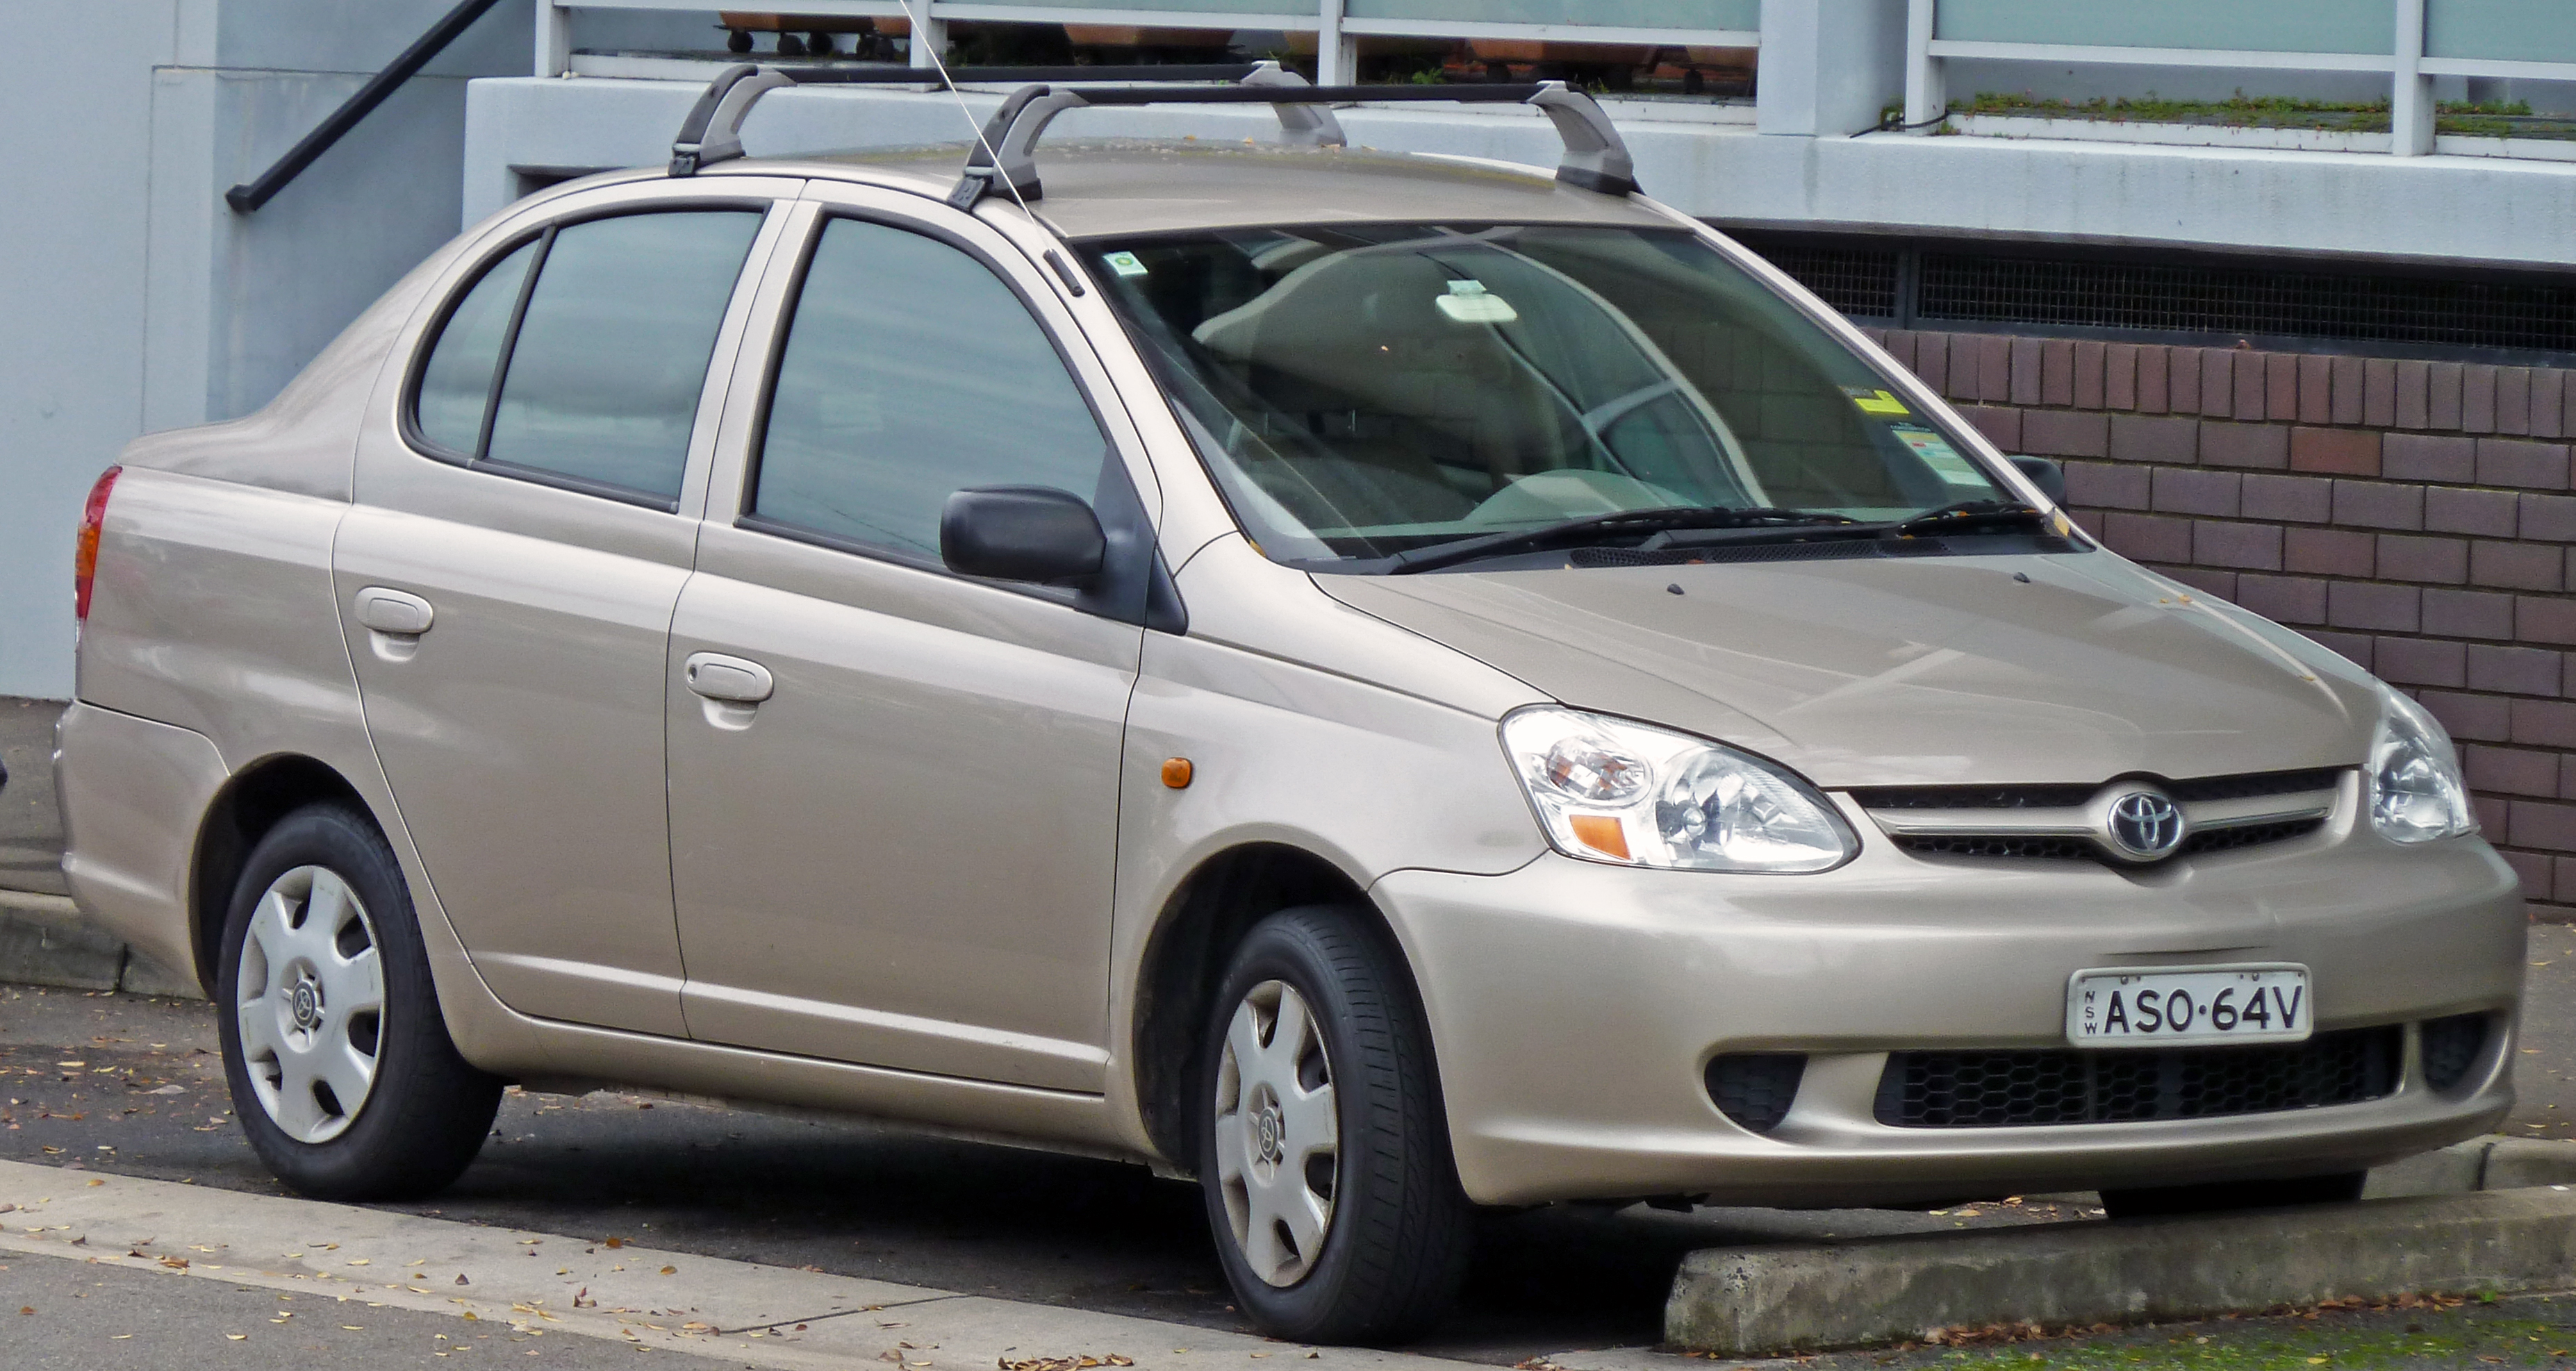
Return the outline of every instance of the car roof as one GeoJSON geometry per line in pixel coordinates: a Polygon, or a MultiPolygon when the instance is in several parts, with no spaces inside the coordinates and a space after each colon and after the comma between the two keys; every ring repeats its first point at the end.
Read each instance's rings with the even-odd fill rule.
{"type": "MultiPolygon", "coordinates": [[[[1535,222],[1671,228],[1674,222],[1642,202],[1567,186],[1542,169],[1479,159],[1346,148],[1302,148],[1250,141],[1067,139],[1044,144],[1037,163],[1045,194],[1029,208],[1068,239],[1266,225],[1350,222],[1535,222]]],[[[726,162],[709,173],[819,176],[899,183],[928,195],[944,197],[957,181],[967,145],[959,144],[726,162]]]]}

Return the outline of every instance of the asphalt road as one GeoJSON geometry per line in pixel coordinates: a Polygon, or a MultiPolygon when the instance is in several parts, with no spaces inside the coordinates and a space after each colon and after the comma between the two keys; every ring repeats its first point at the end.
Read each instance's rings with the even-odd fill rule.
{"type": "MultiPolygon", "coordinates": [[[[756,1114],[602,1092],[581,1098],[511,1094],[482,1156],[453,1189],[406,1211],[510,1228],[627,1240],[706,1255],[1239,1330],[1193,1185],[1155,1179],[1142,1167],[912,1136],[864,1124],[756,1114]]],[[[239,1136],[221,1074],[208,1005],[116,994],[0,986],[0,1157],[282,1195],[239,1136]]],[[[1977,1224],[2083,1220],[2074,1207],[1980,1205],[1942,1213],[1552,1208],[1489,1221],[1460,1312],[1416,1352],[1510,1365],[1551,1350],[1655,1343],[1673,1269],[1687,1250],[1746,1241],[1919,1231],[1977,1224]]]]}

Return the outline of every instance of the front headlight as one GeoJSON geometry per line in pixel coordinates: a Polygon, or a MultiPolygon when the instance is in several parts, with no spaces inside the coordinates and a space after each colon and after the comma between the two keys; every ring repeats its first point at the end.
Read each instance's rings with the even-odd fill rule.
{"type": "Polygon", "coordinates": [[[2413,701],[2395,690],[2384,690],[2383,714],[2368,759],[2368,809],[2374,829],[2393,842],[2412,843],[2472,833],[2479,828],[2450,738],[2438,722],[2413,701]]]}
{"type": "Polygon", "coordinates": [[[1748,873],[1804,873],[1832,869],[1856,855],[1858,842],[1828,801],[1801,779],[1765,761],[1703,739],[1616,718],[1543,705],[1514,712],[1501,725],[1502,742],[1554,846],[1567,855],[1634,866],[1748,873]]]}

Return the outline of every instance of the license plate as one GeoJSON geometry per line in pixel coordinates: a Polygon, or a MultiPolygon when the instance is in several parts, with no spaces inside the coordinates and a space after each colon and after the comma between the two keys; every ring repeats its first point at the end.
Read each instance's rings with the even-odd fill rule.
{"type": "Polygon", "coordinates": [[[2069,981],[2065,1032],[2071,1045],[2082,1048],[2300,1041],[2311,1036],[2313,1011],[2306,968],[2292,965],[2080,970],[2069,981]]]}

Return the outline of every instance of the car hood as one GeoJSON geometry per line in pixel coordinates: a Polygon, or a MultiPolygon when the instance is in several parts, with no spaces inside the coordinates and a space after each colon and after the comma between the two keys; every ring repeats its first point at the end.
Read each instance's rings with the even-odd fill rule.
{"type": "Polygon", "coordinates": [[[1781,760],[1825,787],[1939,783],[2096,783],[2135,773],[2174,779],[2360,763],[2379,715],[2378,687],[2367,674],[2302,637],[2099,551],[2070,554],[1434,573],[1398,577],[1319,575],[1314,579],[1334,598],[1474,657],[1569,705],[1695,731],[1781,760]]]}

